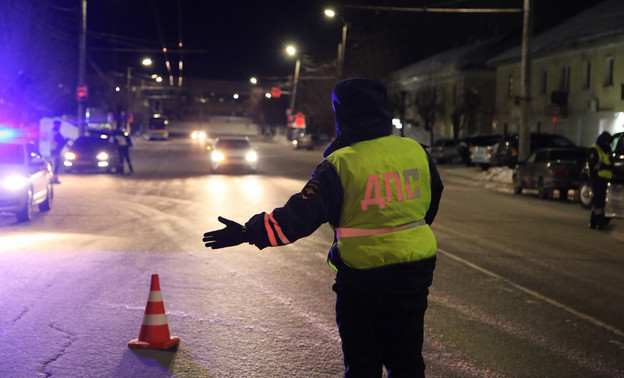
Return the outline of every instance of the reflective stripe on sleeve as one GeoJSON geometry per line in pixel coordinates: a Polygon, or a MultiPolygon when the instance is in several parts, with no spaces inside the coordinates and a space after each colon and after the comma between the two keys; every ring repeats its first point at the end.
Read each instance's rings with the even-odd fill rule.
{"type": "Polygon", "coordinates": [[[265,227],[271,246],[285,245],[292,243],[288,239],[283,232],[281,228],[273,216],[273,214],[265,214],[264,219],[265,227]],[[277,239],[277,238],[279,238],[279,243],[277,239]]]}
{"type": "Polygon", "coordinates": [[[338,239],[342,238],[357,237],[367,236],[390,233],[409,229],[425,225],[426,222],[423,218],[422,220],[414,222],[409,223],[404,225],[392,228],[374,229],[343,228],[342,227],[336,228],[336,231],[338,239]]]}
{"type": "Polygon", "coordinates": [[[278,236],[283,244],[290,244],[290,242],[286,237],[281,228],[277,222],[274,218],[272,212],[269,216],[270,221],[271,220],[278,235],[278,236]]]}
{"type": "Polygon", "coordinates": [[[273,230],[270,225],[269,220],[269,216],[265,212],[264,221],[265,227],[271,246],[276,246],[278,245],[273,230]]]}

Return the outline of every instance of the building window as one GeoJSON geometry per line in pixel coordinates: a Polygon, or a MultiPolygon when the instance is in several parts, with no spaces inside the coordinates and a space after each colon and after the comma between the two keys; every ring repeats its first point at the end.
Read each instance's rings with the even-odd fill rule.
{"type": "Polygon", "coordinates": [[[591,85],[591,78],[590,80],[591,74],[591,66],[590,62],[583,62],[582,67],[582,88],[585,89],[589,89],[591,85]]]}
{"type": "Polygon", "coordinates": [[[564,92],[568,92],[569,90],[570,71],[570,67],[568,66],[561,66],[559,72],[559,90],[564,92]]]}
{"type": "Polygon", "coordinates": [[[514,79],[513,75],[509,75],[508,80],[508,96],[509,98],[513,98],[514,96],[514,79]]]}
{"type": "Polygon", "coordinates": [[[540,81],[540,94],[546,94],[548,89],[547,84],[548,77],[548,73],[547,70],[543,70],[541,74],[540,81]]]}
{"type": "Polygon", "coordinates": [[[604,86],[611,86],[613,85],[614,63],[614,57],[607,57],[605,61],[605,71],[604,82],[604,86]]]}

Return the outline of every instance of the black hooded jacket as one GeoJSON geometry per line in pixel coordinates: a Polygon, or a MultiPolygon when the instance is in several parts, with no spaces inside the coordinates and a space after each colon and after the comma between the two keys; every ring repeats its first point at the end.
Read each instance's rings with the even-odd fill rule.
{"type": "MultiPolygon", "coordinates": [[[[311,234],[324,223],[328,222],[334,227],[338,227],[342,208],[343,190],[340,178],[333,165],[324,159],[315,169],[311,178],[300,193],[292,195],[284,206],[273,210],[271,214],[263,213],[255,215],[245,224],[250,236],[250,243],[261,249],[270,246],[284,245],[311,234]]],[[[387,107],[387,97],[385,88],[377,81],[357,78],[345,80],[337,83],[334,88],[332,99],[336,123],[336,137],[323,153],[325,158],[338,149],[361,141],[374,139],[391,135],[392,131],[391,116],[387,107]]],[[[432,199],[425,219],[430,225],[436,216],[443,186],[435,165],[429,156],[432,199]]],[[[425,269],[432,272],[433,263],[425,269]]]]}

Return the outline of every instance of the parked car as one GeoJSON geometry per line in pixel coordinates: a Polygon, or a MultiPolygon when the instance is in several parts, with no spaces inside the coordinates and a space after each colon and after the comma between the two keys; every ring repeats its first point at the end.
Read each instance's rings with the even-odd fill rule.
{"type": "Polygon", "coordinates": [[[18,222],[30,221],[33,215],[32,210],[36,204],[41,212],[46,212],[50,210],[53,197],[52,172],[51,166],[38,152],[32,143],[10,140],[12,141],[0,141],[0,213],[10,213],[15,215],[18,222]]]}
{"type": "MultiPolygon", "coordinates": [[[[620,202],[624,200],[621,195],[624,184],[624,131],[613,135],[614,140],[611,146],[612,151],[613,175],[613,179],[609,186],[607,196],[607,207],[613,209],[623,209],[624,205],[620,202]]],[[[588,168],[586,164],[580,175],[580,182],[578,191],[578,195],[581,206],[585,208],[590,208],[593,194],[589,180],[588,168]]],[[[621,210],[618,212],[612,210],[611,214],[620,214],[617,216],[624,216],[624,214],[621,210]]]]}
{"type": "Polygon", "coordinates": [[[85,170],[111,172],[117,167],[119,158],[117,148],[105,134],[98,136],[86,136],[78,137],[73,143],[64,156],[64,168],[66,172],[72,172],[74,171],[81,172],[85,170]]]}
{"type": "MultiPolygon", "coordinates": [[[[518,134],[512,134],[501,140],[493,150],[491,161],[493,166],[506,166],[513,169],[518,162],[518,149],[519,139],[518,134]]],[[[555,134],[535,133],[530,133],[530,153],[540,148],[555,147],[575,147],[576,145],[568,139],[560,135],[555,134]]]]}
{"type": "Polygon", "coordinates": [[[503,139],[502,135],[480,135],[466,138],[470,155],[470,164],[479,165],[483,170],[487,170],[492,164],[491,157],[495,146],[503,139]]]}
{"type": "Polygon", "coordinates": [[[248,137],[223,137],[217,139],[211,154],[211,167],[213,172],[221,171],[225,168],[241,168],[246,169],[252,172],[256,172],[258,156],[255,150],[252,146],[248,137]]]}
{"type": "Polygon", "coordinates": [[[312,134],[306,134],[302,133],[297,136],[297,138],[292,141],[293,148],[296,150],[302,149],[313,150],[315,145],[315,141],[312,134]]]}
{"type": "Polygon", "coordinates": [[[432,144],[430,152],[432,157],[436,163],[441,164],[449,163],[452,164],[466,163],[466,143],[464,139],[439,139],[432,144]]]}
{"type": "Polygon", "coordinates": [[[537,189],[540,198],[550,198],[555,190],[559,191],[559,199],[568,199],[568,193],[570,189],[578,190],[580,173],[584,166],[586,161],[586,149],[578,147],[555,147],[553,148],[545,148],[539,149],[530,154],[526,161],[518,163],[512,175],[514,191],[517,194],[521,194],[524,189],[537,189]]]}

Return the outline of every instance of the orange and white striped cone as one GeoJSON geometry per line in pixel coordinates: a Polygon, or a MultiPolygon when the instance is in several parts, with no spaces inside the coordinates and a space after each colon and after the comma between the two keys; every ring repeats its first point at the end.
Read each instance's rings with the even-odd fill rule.
{"type": "Polygon", "coordinates": [[[168,349],[178,344],[180,340],[176,337],[170,335],[160,288],[158,275],[154,273],[151,277],[151,283],[150,292],[142,324],[140,331],[139,338],[131,341],[127,344],[130,348],[149,349],[168,349]]]}

